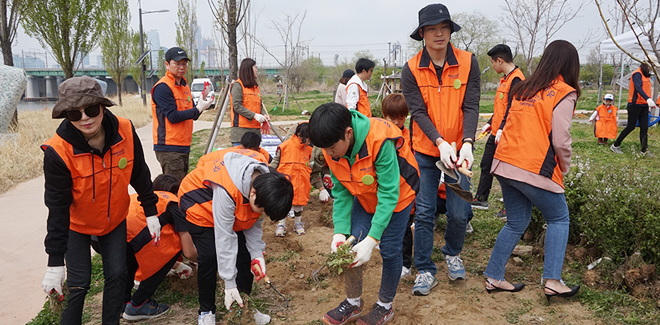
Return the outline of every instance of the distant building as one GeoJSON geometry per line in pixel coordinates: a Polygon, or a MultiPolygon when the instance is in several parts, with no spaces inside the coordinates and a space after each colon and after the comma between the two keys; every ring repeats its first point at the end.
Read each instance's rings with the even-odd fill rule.
{"type": "Polygon", "coordinates": [[[148,49],[153,52],[151,52],[151,66],[155,69],[159,68],[158,51],[161,47],[158,30],[151,30],[146,32],[147,40],[148,44],[147,45],[148,49]]]}

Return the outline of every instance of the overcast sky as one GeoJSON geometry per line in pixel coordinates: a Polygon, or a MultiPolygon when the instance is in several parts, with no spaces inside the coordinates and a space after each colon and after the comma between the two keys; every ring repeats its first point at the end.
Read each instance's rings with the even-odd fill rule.
{"type": "MultiPolygon", "coordinates": [[[[256,20],[256,33],[260,39],[264,41],[275,55],[283,55],[283,44],[277,32],[273,27],[273,20],[282,19],[287,15],[294,15],[308,11],[303,26],[301,38],[309,41],[309,53],[322,58],[325,64],[332,64],[337,53],[341,60],[346,59],[350,60],[357,51],[369,50],[381,63],[388,52],[388,43],[400,42],[405,52],[410,39],[409,35],[418,23],[417,12],[431,2],[415,0],[252,0],[253,14],[256,20]]],[[[143,14],[143,27],[145,31],[158,30],[161,45],[167,47],[175,46],[177,11],[177,0],[142,0],[142,11],[169,9],[167,13],[143,14]]],[[[564,39],[576,43],[583,39],[588,30],[598,30],[595,39],[600,40],[606,37],[596,6],[589,0],[577,19],[567,24],[554,39],[564,39]]],[[[492,20],[498,21],[502,34],[500,39],[512,39],[501,20],[508,19],[507,14],[502,8],[505,0],[470,0],[466,1],[445,1],[451,14],[479,11],[492,20]]],[[[203,37],[209,38],[213,37],[213,19],[207,0],[197,0],[197,17],[203,37]]],[[[13,48],[14,54],[20,55],[22,50],[40,50],[41,47],[37,41],[25,35],[21,30],[15,41],[13,48]]],[[[257,48],[256,60],[260,66],[275,66],[276,62],[267,54],[257,48]]],[[[136,0],[129,0],[132,17],[131,27],[135,30],[139,28],[138,5],[136,0]]],[[[592,46],[583,48],[580,52],[583,61],[591,47],[598,45],[597,41],[592,46]]],[[[569,1],[575,6],[578,0],[569,1]]],[[[244,55],[239,54],[239,63],[244,55]]]]}

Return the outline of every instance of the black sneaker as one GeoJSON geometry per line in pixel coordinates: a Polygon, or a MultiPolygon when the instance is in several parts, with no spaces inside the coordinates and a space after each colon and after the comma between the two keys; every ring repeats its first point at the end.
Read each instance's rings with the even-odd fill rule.
{"type": "Polygon", "coordinates": [[[486,200],[480,200],[477,198],[478,199],[474,199],[471,205],[473,209],[480,209],[487,210],[489,206],[488,205],[488,201],[486,200]]]}
{"type": "Polygon", "coordinates": [[[329,311],[324,315],[323,320],[324,324],[342,325],[360,316],[364,304],[364,300],[360,299],[360,306],[355,306],[349,303],[347,299],[346,299],[340,303],[339,306],[334,309],[329,311]]]}
{"type": "Polygon", "coordinates": [[[376,303],[368,314],[359,318],[356,322],[356,324],[361,325],[382,325],[387,323],[394,317],[394,313],[392,308],[388,309],[376,303]]]}
{"type": "Polygon", "coordinates": [[[494,216],[497,218],[499,218],[505,221],[507,217],[505,208],[503,208],[494,216]]]}
{"type": "Polygon", "coordinates": [[[168,305],[164,304],[158,304],[154,299],[149,299],[142,304],[138,306],[134,306],[132,301],[126,304],[124,312],[122,316],[125,320],[133,321],[149,319],[157,317],[162,315],[166,313],[169,309],[168,305]]]}

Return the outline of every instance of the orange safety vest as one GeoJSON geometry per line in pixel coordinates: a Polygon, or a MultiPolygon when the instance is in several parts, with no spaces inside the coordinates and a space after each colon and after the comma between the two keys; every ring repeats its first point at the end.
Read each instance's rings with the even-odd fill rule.
{"type": "MultiPolygon", "coordinates": [[[[244,87],[242,81],[239,79],[235,81],[240,84],[243,94],[243,100],[242,105],[249,110],[257,114],[261,114],[262,106],[260,90],[258,86],[251,88],[244,87]]],[[[231,118],[231,127],[252,128],[260,128],[261,124],[255,119],[249,120],[245,117],[235,112],[233,98],[230,90],[231,118]]]]}
{"type": "Polygon", "coordinates": [[[359,90],[359,98],[358,102],[356,106],[356,110],[364,115],[368,117],[372,117],[369,99],[368,98],[368,94],[358,83],[354,82],[347,84],[346,89],[347,95],[349,86],[353,84],[357,85],[357,86],[359,90]]]}
{"type": "Polygon", "coordinates": [[[618,108],[612,104],[608,107],[603,104],[595,108],[598,112],[599,118],[595,124],[595,137],[600,138],[615,139],[617,136],[617,112],[618,108]]]}
{"type": "Polygon", "coordinates": [[[419,187],[419,168],[410,148],[405,142],[400,129],[394,125],[380,118],[370,118],[370,128],[364,142],[357,155],[354,163],[351,167],[346,158],[334,159],[323,150],[326,162],[333,174],[352,195],[358,198],[360,203],[368,213],[374,214],[378,201],[377,193],[378,189],[378,182],[374,164],[385,140],[394,140],[400,171],[400,192],[397,206],[395,207],[394,212],[400,212],[413,202],[419,187]]]}
{"type": "MultiPolygon", "coordinates": [[[[230,152],[236,152],[254,159],[264,163],[268,164],[268,160],[261,151],[257,151],[245,148],[239,145],[240,146],[231,147],[224,150],[226,150],[230,152]]],[[[267,151],[266,154],[268,154],[267,151]]]]}
{"type": "Polygon", "coordinates": [[[261,153],[266,159],[266,163],[270,163],[272,161],[272,157],[271,156],[264,148],[260,147],[259,148],[259,153],[261,153]]]}
{"type": "Polygon", "coordinates": [[[260,218],[260,214],[252,211],[248,198],[244,197],[237,187],[233,183],[225,166],[224,159],[225,154],[232,152],[244,154],[249,157],[246,153],[251,153],[261,155],[252,150],[246,149],[233,150],[235,147],[212,152],[201,157],[198,162],[197,166],[194,170],[184,177],[179,188],[180,208],[186,215],[186,219],[190,222],[201,227],[214,227],[212,207],[213,191],[210,185],[215,184],[223,188],[227,193],[235,202],[235,222],[233,228],[235,232],[251,228],[254,223],[260,218]]]}
{"type": "Polygon", "coordinates": [[[552,126],[552,115],[555,107],[568,95],[576,90],[565,83],[560,74],[551,86],[544,89],[531,98],[523,101],[513,99],[509,112],[504,132],[495,152],[494,158],[533,173],[550,178],[556,183],[563,187],[563,176],[555,154],[551,138],[552,126]]]}
{"type": "Polygon", "coordinates": [[[652,90],[651,82],[649,77],[645,77],[641,71],[641,67],[635,70],[631,76],[629,84],[629,94],[628,103],[630,104],[647,105],[647,100],[642,97],[635,89],[634,83],[633,81],[633,77],[635,73],[639,73],[641,77],[642,81],[642,87],[645,94],[650,97],[652,90]]]}
{"type": "Polygon", "coordinates": [[[65,164],[71,175],[72,181],[72,201],[69,208],[70,216],[69,229],[84,234],[100,236],[108,234],[124,221],[128,212],[129,202],[128,187],[130,183],[134,161],[134,148],[132,126],[130,120],[116,116],[119,123],[118,132],[121,140],[111,146],[103,157],[87,152],[82,152],[56,134],[41,146],[44,151],[48,147],[52,147],[65,164]]]}
{"type": "Polygon", "coordinates": [[[313,148],[304,143],[294,134],[292,137],[280,144],[277,150],[280,152],[280,159],[277,171],[283,174],[288,175],[294,189],[294,196],[292,204],[303,206],[307,205],[311,188],[310,177],[311,173],[310,160],[313,148]]]}
{"type": "MultiPolygon", "coordinates": [[[[463,135],[463,117],[462,106],[471,67],[472,53],[457,49],[450,45],[456,60],[446,61],[442,72],[442,85],[440,85],[434,65],[428,56],[423,50],[408,61],[408,65],[416,81],[427,108],[429,117],[445,141],[457,143],[460,151],[463,135]]],[[[413,150],[430,156],[439,157],[439,152],[433,140],[429,139],[413,119],[411,129],[413,150]]]]}
{"type": "MultiPolygon", "coordinates": [[[[152,100],[153,137],[154,145],[191,146],[193,126],[193,120],[191,119],[172,124],[164,115],[158,117],[156,103],[152,100]]],[[[173,94],[176,101],[178,111],[184,111],[192,108],[193,104],[190,89],[187,85],[187,80],[182,78],[186,85],[177,85],[174,77],[168,70],[165,76],[160,79],[154,86],[151,91],[152,98],[153,98],[153,89],[158,85],[162,83],[167,84],[173,94]]]]}
{"type": "Polygon", "coordinates": [[[525,79],[524,75],[518,67],[514,67],[516,68],[507,75],[503,76],[500,80],[500,84],[498,88],[495,96],[493,112],[491,123],[492,130],[498,130],[505,115],[508,104],[510,87],[512,82],[517,76],[521,81],[525,79]]]}
{"type": "MultiPolygon", "coordinates": [[[[182,250],[179,234],[174,230],[174,226],[169,222],[161,227],[159,246],[155,246],[150,243],[152,239],[147,228],[146,217],[138,199],[138,194],[132,194],[130,197],[130,203],[129,212],[126,218],[127,234],[127,242],[133,249],[139,267],[135,276],[137,281],[142,281],[149,278],[162,268],[175,256],[182,250]]],[[[161,191],[153,191],[158,197],[158,202],[156,205],[159,220],[171,202],[178,203],[178,198],[172,193],[161,191]]],[[[161,221],[161,225],[165,222],[161,221]]]]}

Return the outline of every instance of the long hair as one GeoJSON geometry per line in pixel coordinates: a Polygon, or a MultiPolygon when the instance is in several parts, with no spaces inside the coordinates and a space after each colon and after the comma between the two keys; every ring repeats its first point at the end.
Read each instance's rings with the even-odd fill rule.
{"type": "Polygon", "coordinates": [[[644,77],[650,77],[650,68],[648,64],[646,63],[642,63],[640,67],[642,73],[644,77]]]}
{"type": "Polygon", "coordinates": [[[565,83],[575,89],[579,98],[581,91],[579,85],[579,75],[580,69],[579,56],[577,50],[570,42],[563,40],[556,40],[549,44],[543,53],[537,68],[530,77],[514,86],[511,91],[512,98],[516,100],[526,100],[531,98],[544,89],[552,85],[555,79],[561,75],[565,83]]]}
{"type": "Polygon", "coordinates": [[[259,85],[256,78],[255,79],[254,73],[252,68],[256,65],[256,61],[250,58],[246,58],[242,60],[239,70],[239,79],[243,82],[244,87],[248,88],[252,88],[259,85]]]}

